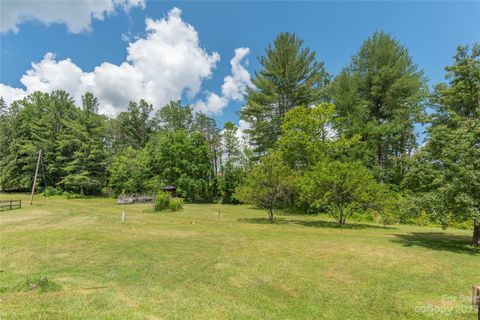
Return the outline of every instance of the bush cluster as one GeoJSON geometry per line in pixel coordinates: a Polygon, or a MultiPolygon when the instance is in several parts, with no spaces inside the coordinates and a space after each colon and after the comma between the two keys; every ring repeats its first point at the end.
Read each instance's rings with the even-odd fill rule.
{"type": "Polygon", "coordinates": [[[155,202],[154,211],[158,212],[161,211],[168,209],[173,212],[183,209],[184,203],[184,199],[182,198],[171,198],[169,193],[165,192],[159,192],[157,195],[155,202]]]}
{"type": "Polygon", "coordinates": [[[177,211],[182,210],[184,205],[184,199],[182,198],[172,198],[170,201],[169,207],[170,211],[174,212],[177,211]]]}
{"type": "Polygon", "coordinates": [[[63,190],[59,189],[61,188],[56,188],[51,186],[47,186],[43,193],[43,194],[45,197],[61,195],[63,194],[63,190]]]}
{"type": "Polygon", "coordinates": [[[168,207],[169,209],[170,199],[171,201],[169,193],[165,192],[159,192],[156,197],[155,203],[154,210],[158,212],[159,211],[166,210],[168,207]]]}

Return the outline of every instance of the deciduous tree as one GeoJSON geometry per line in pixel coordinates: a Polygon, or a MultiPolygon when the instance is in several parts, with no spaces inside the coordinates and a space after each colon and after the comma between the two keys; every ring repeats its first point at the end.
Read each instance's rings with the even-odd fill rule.
{"type": "Polygon", "coordinates": [[[284,202],[284,198],[293,187],[294,173],[290,170],[288,166],[283,163],[281,156],[278,153],[274,152],[261,159],[259,164],[254,167],[247,176],[243,186],[236,188],[235,197],[239,200],[267,210],[268,214],[268,222],[273,223],[275,208],[284,202]]]}
{"type": "Polygon", "coordinates": [[[223,203],[238,203],[237,200],[233,197],[236,187],[240,185],[244,177],[244,170],[242,167],[242,154],[239,141],[237,134],[238,129],[236,125],[231,122],[225,122],[222,137],[222,159],[223,157],[220,184],[220,190],[223,203]]]}
{"type": "Polygon", "coordinates": [[[369,208],[379,208],[381,204],[380,201],[380,190],[381,186],[376,182],[372,174],[360,162],[343,162],[335,160],[318,162],[317,165],[305,173],[300,184],[301,197],[319,210],[325,211],[331,215],[342,225],[346,224],[346,219],[351,216],[355,212],[362,212],[369,208]]]}
{"type": "Polygon", "coordinates": [[[197,200],[204,199],[211,200],[213,196],[213,168],[208,145],[202,134],[198,132],[188,133],[183,130],[158,132],[149,142],[146,149],[148,154],[150,174],[165,184],[177,186],[177,191],[180,196],[189,200],[197,200]]]}
{"type": "Polygon", "coordinates": [[[448,83],[437,86],[435,94],[436,110],[432,117],[432,124],[428,129],[428,138],[425,145],[416,154],[412,165],[404,183],[413,193],[412,197],[417,205],[417,209],[424,209],[432,220],[439,222],[445,228],[453,222],[471,221],[473,226],[472,245],[480,246],[480,98],[480,46],[476,44],[470,52],[467,47],[459,47],[453,65],[446,68],[448,83]]]}

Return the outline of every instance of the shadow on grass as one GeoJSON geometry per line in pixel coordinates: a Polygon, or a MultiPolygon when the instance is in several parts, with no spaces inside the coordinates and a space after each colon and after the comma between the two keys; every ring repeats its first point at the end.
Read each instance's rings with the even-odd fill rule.
{"type": "MultiPolygon", "coordinates": [[[[291,219],[287,219],[276,217],[274,220],[273,224],[282,225],[299,225],[309,227],[324,228],[347,229],[396,229],[390,226],[385,227],[381,226],[373,225],[365,223],[347,223],[341,227],[338,222],[333,221],[329,221],[317,220],[311,221],[291,219]]],[[[240,218],[236,221],[248,223],[263,224],[270,224],[266,218],[240,218]]]]}
{"type": "Polygon", "coordinates": [[[408,234],[396,234],[397,239],[391,240],[393,242],[398,243],[406,247],[418,246],[435,250],[448,251],[463,254],[480,254],[480,248],[475,248],[469,244],[471,244],[471,237],[467,236],[450,234],[437,232],[425,233],[417,232],[413,232],[408,234]]]}

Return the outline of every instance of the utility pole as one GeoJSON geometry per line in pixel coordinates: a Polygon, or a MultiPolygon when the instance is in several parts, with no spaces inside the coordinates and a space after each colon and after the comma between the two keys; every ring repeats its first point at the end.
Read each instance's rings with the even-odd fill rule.
{"type": "Polygon", "coordinates": [[[37,176],[41,158],[41,150],[40,148],[39,152],[36,166],[34,178],[31,192],[30,203],[32,206],[33,202],[33,197],[35,189],[37,176]]]}

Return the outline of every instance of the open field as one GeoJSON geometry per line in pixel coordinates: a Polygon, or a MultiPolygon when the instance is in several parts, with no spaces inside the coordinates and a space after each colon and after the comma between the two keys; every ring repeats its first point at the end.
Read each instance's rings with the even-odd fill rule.
{"type": "Polygon", "coordinates": [[[25,208],[0,212],[0,281],[1,319],[304,319],[475,319],[476,315],[470,305],[471,284],[480,283],[480,250],[469,247],[470,231],[402,226],[383,227],[364,223],[351,223],[341,229],[325,216],[279,215],[275,225],[265,224],[265,212],[248,207],[204,204],[188,204],[183,212],[152,213],[149,205],[118,206],[114,200],[105,198],[74,200],[37,196],[34,206],[28,205],[27,196],[22,196],[25,208]],[[127,212],[127,222],[121,223],[121,210],[127,212]],[[37,280],[46,277],[49,282],[43,285],[37,280]]]}

